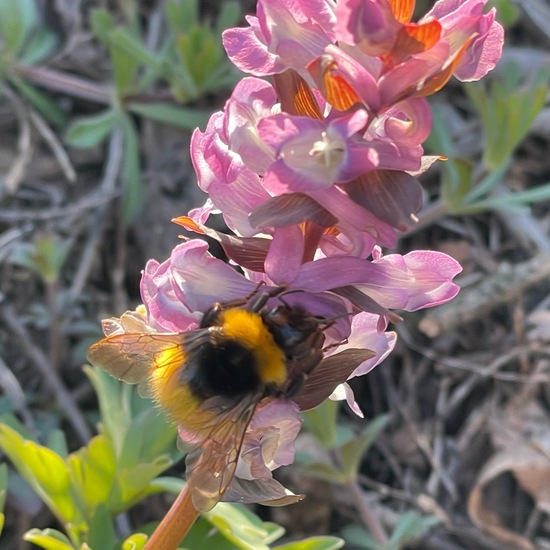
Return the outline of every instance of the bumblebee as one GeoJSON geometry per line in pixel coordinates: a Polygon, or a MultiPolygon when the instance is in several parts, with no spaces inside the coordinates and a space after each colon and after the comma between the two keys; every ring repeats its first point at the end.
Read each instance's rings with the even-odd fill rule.
{"type": "Polygon", "coordinates": [[[195,508],[200,511],[208,511],[221,499],[233,478],[246,429],[258,404],[265,398],[290,398],[300,389],[307,376],[323,359],[323,331],[331,324],[324,319],[313,316],[300,307],[288,305],[281,295],[285,289],[279,288],[264,292],[257,291],[248,299],[223,303],[216,303],[205,312],[197,329],[179,333],[127,333],[108,336],[90,347],[88,354],[89,361],[119,379],[132,384],[145,383],[155,400],[186,433],[192,434],[192,448],[186,459],[187,478],[195,508]],[[277,296],[278,305],[268,307],[268,301],[277,296]]]}

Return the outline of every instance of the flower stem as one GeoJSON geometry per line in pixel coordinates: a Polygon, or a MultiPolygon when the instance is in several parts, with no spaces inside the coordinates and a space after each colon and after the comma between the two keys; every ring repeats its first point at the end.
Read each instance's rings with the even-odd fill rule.
{"type": "Polygon", "coordinates": [[[354,479],[349,481],[348,488],[356,504],[359,513],[364,524],[367,528],[372,536],[381,546],[385,547],[388,543],[388,536],[381,522],[374,512],[370,508],[365,499],[365,497],[356,479],[354,479]]]}
{"type": "Polygon", "coordinates": [[[161,522],[154,531],[142,550],[176,550],[179,544],[189,531],[200,514],[192,505],[191,494],[188,490],[188,485],[186,484],[161,522]]]}

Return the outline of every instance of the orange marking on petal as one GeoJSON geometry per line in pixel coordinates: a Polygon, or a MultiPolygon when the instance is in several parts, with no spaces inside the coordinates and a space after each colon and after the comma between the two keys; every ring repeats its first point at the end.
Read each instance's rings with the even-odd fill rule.
{"type": "Polygon", "coordinates": [[[196,233],[202,234],[206,234],[204,230],[193,220],[187,216],[180,216],[171,220],[172,222],[181,226],[187,229],[196,233]]]}
{"type": "Polygon", "coordinates": [[[346,111],[356,104],[362,102],[360,97],[342,75],[339,74],[339,67],[337,63],[331,55],[321,55],[309,64],[307,68],[321,92],[330,104],[339,111],[346,111]]]}
{"type": "Polygon", "coordinates": [[[392,10],[392,12],[396,20],[404,24],[408,23],[411,19],[414,11],[415,5],[415,0],[387,0],[392,10]]]}
{"type": "Polygon", "coordinates": [[[331,71],[324,74],[324,80],[327,100],[339,111],[346,111],[356,104],[361,102],[361,99],[358,95],[342,76],[331,74],[331,71]]]}
{"type": "Polygon", "coordinates": [[[410,24],[402,27],[398,33],[391,53],[388,60],[393,67],[410,56],[423,52],[433,47],[439,41],[441,33],[441,26],[439,22],[434,20],[428,23],[419,25],[415,24],[410,24]]]}
{"type": "Polygon", "coordinates": [[[423,87],[418,92],[414,97],[422,97],[430,95],[442,89],[452,76],[457,65],[460,59],[477,35],[476,33],[470,37],[456,53],[451,62],[440,72],[427,79],[423,87]]]}
{"type": "Polygon", "coordinates": [[[288,70],[283,73],[274,76],[274,82],[278,97],[283,111],[295,115],[303,115],[321,120],[323,117],[318,104],[310,88],[305,80],[294,70],[288,70]]]}
{"type": "Polygon", "coordinates": [[[409,24],[404,27],[403,28],[409,37],[413,40],[422,44],[424,52],[434,46],[440,39],[442,28],[440,22],[436,20],[433,20],[422,24],[409,24]]]}
{"type": "Polygon", "coordinates": [[[304,115],[321,120],[324,118],[317,103],[308,85],[302,80],[294,96],[294,104],[297,115],[304,115]]]}

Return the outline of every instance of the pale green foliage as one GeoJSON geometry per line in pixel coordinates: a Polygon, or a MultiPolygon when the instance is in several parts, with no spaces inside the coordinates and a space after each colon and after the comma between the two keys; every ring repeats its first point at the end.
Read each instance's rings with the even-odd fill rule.
{"type": "Polygon", "coordinates": [[[344,529],[343,536],[350,547],[359,550],[401,550],[408,544],[419,538],[431,528],[439,523],[439,519],[433,516],[428,516],[424,517],[415,511],[410,511],[403,514],[399,519],[391,535],[387,544],[383,545],[376,542],[363,528],[356,526],[348,527],[344,529]]]}
{"type": "MultiPolygon", "coordinates": [[[[53,550],[109,550],[117,548],[140,550],[144,545],[151,527],[120,540],[113,519],[150,494],[166,491],[177,494],[183,487],[183,479],[158,476],[182,457],[175,444],[177,429],[147,400],[141,399],[131,386],[119,382],[102,371],[86,367],[86,371],[97,393],[100,411],[99,433],[84,447],[70,454],[66,452],[67,445],[62,433],[58,431],[47,446],[41,444],[12,417],[6,417],[0,427],[0,449],[64,527],[64,533],[54,529],[32,529],[25,534],[25,539],[44,549],[53,550]]],[[[342,540],[334,537],[316,537],[275,547],[271,545],[284,534],[284,530],[274,523],[264,522],[244,506],[220,503],[196,522],[183,543],[186,549],[263,550],[278,548],[289,550],[330,550],[342,547],[342,540]]],[[[5,497],[7,470],[4,464],[0,470],[0,511],[5,497]]],[[[0,514],[0,526],[4,518],[0,514]]]]}
{"type": "MultiPolygon", "coordinates": [[[[306,454],[300,454],[298,458],[302,474],[347,487],[358,483],[362,459],[375,441],[389,423],[390,416],[386,414],[379,415],[371,420],[362,431],[358,434],[338,423],[338,403],[328,400],[313,410],[305,413],[304,426],[326,452],[324,461],[306,454]]],[[[400,550],[408,543],[424,534],[429,529],[440,521],[433,516],[423,517],[415,511],[408,511],[400,517],[387,545],[382,547],[363,527],[355,526],[345,527],[342,533],[347,542],[355,548],[373,550],[400,550]]],[[[322,456],[323,452],[315,455],[322,456]]]]}
{"type": "Polygon", "coordinates": [[[547,71],[540,71],[530,79],[522,83],[517,66],[510,64],[503,73],[502,77],[465,85],[465,89],[476,109],[482,123],[484,138],[483,157],[479,166],[467,159],[456,156],[453,140],[448,130],[444,114],[436,107],[434,111],[434,121],[432,133],[426,146],[448,157],[441,165],[442,169],[441,196],[447,213],[458,215],[473,214],[489,210],[525,210],[529,204],[550,199],[550,183],[537,186],[525,191],[494,193],[498,188],[505,189],[504,181],[516,150],[529,131],[537,115],[544,105],[549,88],[547,71]]]}
{"type": "Polygon", "coordinates": [[[34,243],[22,243],[15,247],[9,260],[13,263],[27,268],[39,275],[45,283],[52,283],[57,281],[61,270],[68,256],[73,242],[69,240],[62,240],[52,234],[47,234],[37,239],[34,243]]]}

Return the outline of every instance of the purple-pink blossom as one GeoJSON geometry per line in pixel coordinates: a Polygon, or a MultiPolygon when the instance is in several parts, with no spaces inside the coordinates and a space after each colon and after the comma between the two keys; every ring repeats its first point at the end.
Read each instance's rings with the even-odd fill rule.
{"type": "MultiPolygon", "coordinates": [[[[425,97],[440,90],[453,75],[462,80],[477,80],[493,69],[502,52],[503,32],[492,9],[484,13],[485,0],[437,0],[430,12],[416,22],[411,20],[415,5],[413,0],[310,0],[258,0],[256,16],[247,17],[248,27],[224,32],[224,45],[233,64],[250,75],[239,81],[222,110],[212,115],[205,130],[193,132],[190,153],[200,189],[209,195],[204,205],[174,220],[188,231],[218,241],[230,263],[212,256],[205,241],[185,238],[164,262],[149,260],[141,276],[142,307],[103,324],[106,337],[128,334],[170,334],[212,328],[200,322],[214,304],[248,304],[257,293],[266,292],[261,312],[267,315],[281,306],[308,316],[321,328],[315,335],[315,363],[301,378],[295,393],[264,393],[253,403],[232,482],[226,487],[225,500],[282,504],[300,499],[272,478],[272,471],[294,460],[294,442],[301,425],[300,412],[317,406],[327,398],[346,401],[355,413],[362,415],[347,380],[367,373],[385,359],[395,346],[396,335],[387,324],[401,320],[398,311],[415,311],[449,302],[460,289],[453,280],[462,270],[457,261],[438,251],[415,250],[405,254],[383,253],[381,247],[395,248],[399,233],[414,228],[423,198],[422,186],[416,178],[440,157],[425,157],[422,144],[431,132],[431,110],[425,97]],[[211,215],[222,215],[227,231],[209,228],[211,215]],[[272,75],[273,84],[257,77],[272,75]]],[[[205,438],[190,426],[180,428],[180,438],[191,444],[205,438]]],[[[231,404],[215,402],[214,410],[230,410],[231,404]]],[[[293,367],[285,363],[291,381],[293,367]]]]}

